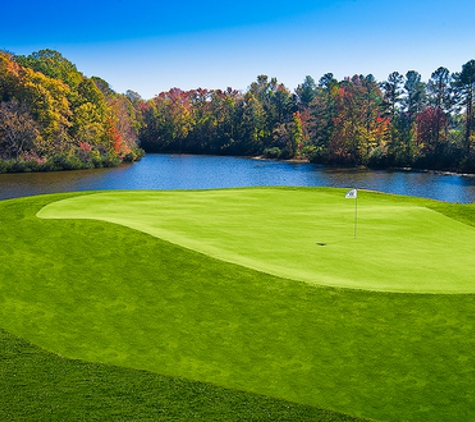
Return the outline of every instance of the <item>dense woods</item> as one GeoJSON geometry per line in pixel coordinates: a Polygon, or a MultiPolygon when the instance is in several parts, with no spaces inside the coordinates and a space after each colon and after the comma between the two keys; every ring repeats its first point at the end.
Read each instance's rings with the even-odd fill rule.
{"type": "Polygon", "coordinates": [[[364,165],[375,168],[408,167],[469,172],[475,172],[474,121],[475,61],[471,60],[463,66],[460,73],[450,73],[448,69],[441,67],[434,71],[427,82],[423,82],[419,73],[412,70],[403,75],[397,72],[391,73],[386,81],[379,82],[371,75],[358,75],[339,81],[329,72],[316,82],[310,75],[292,92],[274,78],[262,75],[244,93],[229,89],[225,91],[200,89],[184,92],[176,88],[140,104],[143,123],[140,137],[145,150],[200,153],[246,155],[263,155],[270,158],[299,158],[318,163],[341,165],[364,165]]]}
{"type": "Polygon", "coordinates": [[[63,57],[60,53],[50,50],[43,50],[27,56],[16,56],[7,52],[0,52],[0,172],[15,171],[40,171],[89,168],[118,165],[121,161],[134,161],[144,154],[138,147],[139,120],[129,97],[112,92],[107,82],[97,78],[87,78],[77,70],[76,66],[63,57]]]}
{"type": "Polygon", "coordinates": [[[364,165],[374,168],[407,167],[468,172],[475,172],[475,108],[475,59],[463,65],[460,72],[452,73],[443,66],[435,70],[428,81],[423,81],[417,71],[411,70],[404,74],[392,72],[385,81],[379,82],[371,75],[356,75],[339,81],[330,73],[323,75],[317,82],[309,75],[293,92],[275,78],[260,74],[245,92],[232,89],[218,90],[197,89],[189,91],[174,88],[149,100],[132,91],[122,94],[115,93],[107,82],[97,77],[86,78],[75,66],[55,51],[43,50],[24,57],[0,51],[0,171],[46,170],[108,166],[139,159],[144,151],[251,156],[285,159],[306,159],[317,163],[341,165],[364,165]]]}

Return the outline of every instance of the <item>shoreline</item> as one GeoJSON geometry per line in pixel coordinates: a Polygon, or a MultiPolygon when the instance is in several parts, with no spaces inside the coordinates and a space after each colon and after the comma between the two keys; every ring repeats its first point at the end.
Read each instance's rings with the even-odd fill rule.
{"type": "MultiPolygon", "coordinates": [[[[422,173],[446,176],[457,176],[469,178],[475,178],[475,173],[469,173],[445,170],[421,169],[422,168],[403,167],[372,168],[364,165],[352,166],[341,166],[329,164],[313,163],[306,157],[300,157],[288,159],[269,158],[262,155],[256,156],[242,156],[242,158],[246,158],[258,161],[269,161],[289,163],[300,164],[313,164],[335,169],[358,169],[370,171],[379,171],[417,173],[422,173]]],[[[107,168],[107,166],[102,166],[104,167],[65,169],[67,168],[47,170],[35,169],[30,169],[14,171],[0,171],[0,174],[13,174],[36,173],[51,173],[88,170],[102,168],[107,168]]],[[[118,167],[130,164],[132,163],[122,161],[120,164],[111,167],[118,167]]],[[[209,154],[195,154],[181,153],[180,155],[195,155],[197,156],[209,154]]],[[[158,153],[152,152],[149,154],[177,154],[175,153],[158,153]]],[[[135,162],[140,161],[141,158],[134,161],[135,162]]]]}
{"type": "MultiPolygon", "coordinates": [[[[453,171],[446,170],[442,170],[422,169],[410,167],[398,167],[376,168],[372,168],[364,165],[354,166],[340,166],[328,164],[321,164],[313,163],[315,164],[337,169],[365,169],[369,171],[393,171],[402,172],[434,174],[439,175],[454,176],[458,176],[470,178],[475,178],[475,173],[465,173],[453,171]]],[[[305,164],[312,164],[307,158],[280,159],[268,158],[261,155],[259,156],[254,156],[246,157],[251,159],[263,161],[277,161],[290,163],[305,164]]]]}
{"type": "Polygon", "coordinates": [[[420,173],[433,174],[445,176],[459,176],[463,177],[474,178],[475,177],[475,173],[464,173],[452,171],[437,170],[425,169],[420,169],[408,167],[396,167],[392,168],[384,169],[386,170],[391,170],[403,172],[420,173]]]}

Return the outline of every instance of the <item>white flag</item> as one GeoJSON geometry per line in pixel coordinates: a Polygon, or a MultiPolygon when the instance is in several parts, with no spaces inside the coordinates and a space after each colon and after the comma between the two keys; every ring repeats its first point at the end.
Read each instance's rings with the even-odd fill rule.
{"type": "Polygon", "coordinates": [[[346,193],[345,198],[357,198],[357,189],[352,189],[346,193]]]}

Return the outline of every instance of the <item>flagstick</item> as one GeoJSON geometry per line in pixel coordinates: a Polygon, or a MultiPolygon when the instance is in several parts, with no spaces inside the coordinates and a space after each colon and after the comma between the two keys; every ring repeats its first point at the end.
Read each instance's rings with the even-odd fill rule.
{"type": "Polygon", "coordinates": [[[355,200],[355,211],[354,230],[354,239],[356,239],[357,235],[357,202],[358,194],[357,189],[352,189],[346,193],[345,198],[354,198],[355,200]]]}

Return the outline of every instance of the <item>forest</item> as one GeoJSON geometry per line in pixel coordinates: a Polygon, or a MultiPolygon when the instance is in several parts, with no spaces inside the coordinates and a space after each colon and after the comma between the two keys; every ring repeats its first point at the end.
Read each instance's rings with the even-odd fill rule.
{"type": "Polygon", "coordinates": [[[27,56],[17,56],[8,52],[0,51],[0,172],[48,171],[116,166],[122,162],[130,162],[141,158],[145,152],[138,146],[139,122],[134,107],[127,96],[115,93],[104,80],[96,77],[88,78],[78,71],[75,65],[66,59],[58,52],[50,50],[42,50],[27,56]]]}
{"type": "Polygon", "coordinates": [[[194,89],[186,92],[176,87],[147,100],[131,90],[122,95],[114,92],[107,82],[98,77],[87,78],[59,53],[51,50],[42,50],[26,57],[0,51],[0,172],[100,167],[140,159],[144,152],[162,152],[251,156],[263,156],[268,158],[306,160],[317,163],[344,166],[364,165],[373,168],[414,168],[475,173],[474,123],[475,59],[463,64],[460,72],[452,73],[445,67],[437,68],[426,82],[416,70],[409,70],[405,75],[395,71],[380,83],[371,75],[357,75],[338,81],[332,73],[325,74],[317,82],[310,76],[306,76],[301,84],[292,91],[276,79],[261,74],[244,92],[230,88],[223,90],[194,89]]]}

